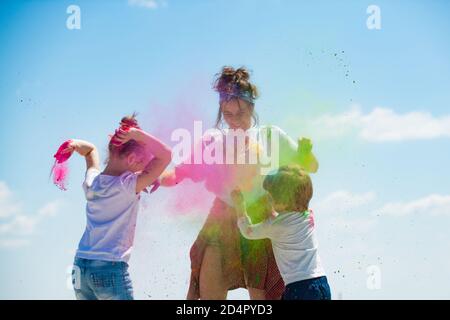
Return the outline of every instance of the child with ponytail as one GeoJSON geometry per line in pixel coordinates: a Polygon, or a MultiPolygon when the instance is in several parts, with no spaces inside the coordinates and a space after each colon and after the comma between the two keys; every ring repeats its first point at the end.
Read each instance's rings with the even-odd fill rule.
{"type": "Polygon", "coordinates": [[[81,239],[76,253],[72,275],[73,283],[77,299],[88,300],[108,299],[127,300],[133,299],[133,292],[127,264],[133,244],[138,209],[141,191],[146,191],[147,187],[155,183],[160,175],[171,161],[171,149],[156,138],[140,129],[134,115],[122,119],[120,127],[109,142],[109,157],[105,169],[100,171],[98,151],[94,145],[86,141],[74,139],[68,141],[65,149],[59,152],[70,156],[74,151],[86,158],[87,169],[83,186],[87,203],[86,207],[87,223],[85,231],[81,239]]]}

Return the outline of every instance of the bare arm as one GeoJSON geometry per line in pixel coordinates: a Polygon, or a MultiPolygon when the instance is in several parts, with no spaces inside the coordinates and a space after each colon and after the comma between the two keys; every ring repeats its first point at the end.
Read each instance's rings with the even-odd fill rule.
{"type": "Polygon", "coordinates": [[[271,230],[270,222],[267,220],[261,222],[257,224],[250,224],[247,218],[242,217],[237,219],[237,223],[241,234],[247,239],[253,240],[266,239],[271,239],[271,234],[270,230],[271,230]]]}
{"type": "Polygon", "coordinates": [[[96,147],[90,142],[78,139],[72,139],[72,141],[69,145],[65,152],[76,152],[85,158],[86,162],[86,170],[93,169],[100,170],[100,165],[99,154],[96,147]]]}
{"type": "Polygon", "coordinates": [[[138,176],[136,186],[136,193],[140,192],[150,185],[155,182],[171,161],[171,151],[169,147],[155,137],[140,129],[133,128],[126,132],[118,135],[118,140],[124,143],[132,139],[144,145],[148,152],[154,155],[152,159],[138,176]]]}
{"type": "MultiPolygon", "coordinates": [[[[160,185],[167,187],[171,187],[176,185],[188,178],[194,182],[200,182],[206,178],[205,174],[205,166],[202,164],[195,164],[194,155],[196,151],[190,154],[190,159],[184,162],[177,165],[174,169],[166,171],[161,175],[160,180],[160,185]]],[[[194,147],[198,152],[203,153],[203,139],[194,147]]]]}

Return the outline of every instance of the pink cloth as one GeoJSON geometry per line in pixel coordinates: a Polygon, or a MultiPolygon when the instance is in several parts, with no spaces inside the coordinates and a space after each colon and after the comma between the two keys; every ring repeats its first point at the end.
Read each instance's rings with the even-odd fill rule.
{"type": "Polygon", "coordinates": [[[111,137],[111,139],[110,143],[115,146],[119,146],[123,144],[121,142],[117,140],[117,135],[120,133],[124,133],[128,132],[131,128],[135,128],[140,129],[140,127],[136,124],[132,124],[122,121],[119,128],[115,130],[115,134],[111,137]]]}
{"type": "Polygon", "coordinates": [[[67,161],[73,153],[65,151],[69,146],[72,141],[71,140],[67,140],[60,146],[54,156],[55,162],[52,168],[51,173],[53,179],[53,183],[57,186],[62,190],[67,190],[66,186],[67,184],[67,180],[69,171],[68,168],[67,161]]]}
{"type": "Polygon", "coordinates": [[[130,130],[130,126],[122,124],[121,125],[118,130],[117,128],[115,131],[115,133],[111,138],[111,139],[110,143],[115,146],[120,146],[122,144],[121,142],[117,140],[117,134],[121,132],[128,132],[130,130]]]}

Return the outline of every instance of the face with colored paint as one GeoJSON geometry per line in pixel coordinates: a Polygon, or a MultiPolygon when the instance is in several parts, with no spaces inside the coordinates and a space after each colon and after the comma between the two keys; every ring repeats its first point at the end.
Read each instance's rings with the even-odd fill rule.
{"type": "Polygon", "coordinates": [[[246,130],[250,128],[252,123],[253,105],[241,99],[236,98],[228,101],[222,102],[221,106],[220,106],[223,117],[224,120],[230,129],[239,129],[246,130]]]}

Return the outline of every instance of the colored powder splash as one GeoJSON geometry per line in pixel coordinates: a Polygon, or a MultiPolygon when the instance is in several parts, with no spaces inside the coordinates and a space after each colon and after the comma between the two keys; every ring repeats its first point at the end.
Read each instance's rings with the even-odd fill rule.
{"type": "Polygon", "coordinates": [[[344,106],[342,98],[351,104],[355,102],[355,95],[358,95],[359,82],[352,70],[352,56],[346,51],[342,49],[325,47],[321,45],[314,45],[302,48],[299,52],[298,71],[302,76],[300,79],[302,83],[294,90],[285,92],[283,99],[280,103],[286,108],[292,105],[299,114],[290,113],[287,118],[279,123],[283,129],[287,129],[292,126],[293,132],[297,128],[301,128],[301,134],[305,135],[305,124],[307,127],[310,118],[314,118],[320,116],[324,113],[328,113],[340,110],[344,106]],[[328,92],[327,85],[334,89],[337,83],[344,88],[335,98],[329,94],[324,94],[320,91],[328,92]],[[315,85],[319,85],[322,89],[318,92],[314,89],[315,85]],[[282,122],[287,122],[285,127],[282,122]]]}
{"type": "MultiPolygon", "coordinates": [[[[232,191],[238,189],[243,193],[247,203],[251,204],[259,199],[265,192],[262,188],[263,181],[265,176],[261,175],[261,166],[258,164],[216,164],[194,163],[193,155],[195,151],[191,149],[190,162],[176,165],[175,172],[176,176],[182,180],[175,188],[174,192],[167,192],[171,199],[167,208],[169,213],[174,214],[185,214],[195,212],[205,215],[208,214],[214,195],[229,203],[230,197],[232,191]]],[[[300,147],[299,150],[291,150],[284,152],[280,149],[280,165],[300,162],[300,147]]],[[[246,159],[250,159],[250,153],[257,154],[262,152],[262,148],[256,143],[250,142],[246,151],[246,159]]],[[[198,154],[205,155],[205,146],[200,143],[199,146],[193,148],[199,148],[198,154]]],[[[227,152],[224,141],[218,143],[223,143],[223,158],[222,162],[225,162],[227,152]]],[[[270,129],[268,133],[270,136],[270,129]]]]}
{"type": "MultiPolygon", "coordinates": [[[[164,188],[167,195],[167,202],[166,213],[173,215],[196,214],[204,217],[208,214],[215,196],[230,193],[237,188],[244,192],[246,201],[250,203],[257,200],[260,195],[252,194],[251,190],[255,185],[261,188],[264,177],[259,174],[260,168],[256,165],[233,165],[221,164],[217,165],[195,164],[177,166],[177,174],[184,174],[187,178],[176,186],[169,188],[164,188]]],[[[218,109],[218,99],[214,93],[211,95],[211,84],[209,79],[193,79],[190,87],[176,95],[173,101],[167,103],[151,102],[148,111],[139,117],[143,128],[172,147],[179,142],[172,141],[171,136],[175,129],[183,128],[188,131],[193,139],[192,144],[196,144],[193,125],[194,121],[202,121],[203,131],[201,135],[208,129],[214,127],[214,122],[218,109]],[[161,121],[161,119],[168,119],[168,121],[161,121]]],[[[280,153],[281,162],[291,162],[292,159],[282,160],[286,157],[280,153]]],[[[258,148],[257,145],[250,148],[258,148]]],[[[268,135],[272,134],[269,129],[268,135]]]]}
{"type": "MultiPolygon", "coordinates": [[[[254,179],[259,173],[259,166],[250,164],[196,164],[191,162],[178,165],[175,169],[175,174],[184,180],[179,185],[175,186],[173,203],[172,208],[176,213],[189,212],[201,209],[205,215],[208,213],[214,196],[218,196],[222,199],[229,199],[232,191],[238,189],[244,192],[250,192],[254,186],[254,179]]],[[[225,152],[224,158],[227,156],[225,152]]]]}
{"type": "Polygon", "coordinates": [[[334,49],[332,50],[323,48],[320,50],[310,48],[305,50],[302,53],[301,59],[305,66],[312,69],[316,72],[319,66],[323,68],[326,65],[328,72],[332,72],[343,77],[342,80],[352,85],[354,85],[358,82],[353,78],[351,68],[351,62],[344,50],[334,49]]]}
{"type": "Polygon", "coordinates": [[[55,162],[51,170],[51,174],[53,178],[53,183],[59,188],[64,191],[67,190],[66,186],[69,172],[67,160],[69,159],[72,154],[72,152],[67,151],[72,141],[71,140],[67,140],[60,146],[54,156],[55,162]]]}
{"type": "MultiPolygon", "coordinates": [[[[193,125],[194,121],[202,121],[204,131],[214,126],[214,118],[217,112],[218,102],[214,94],[214,100],[210,102],[211,92],[211,81],[210,77],[202,79],[202,75],[198,75],[189,81],[189,86],[171,95],[171,100],[162,102],[154,100],[149,101],[149,106],[146,112],[140,112],[139,119],[142,128],[162,141],[172,148],[178,143],[176,141],[172,141],[171,136],[174,131],[181,128],[188,130],[191,136],[194,140],[194,130],[193,125]]],[[[191,215],[200,217],[205,217],[209,212],[214,198],[214,194],[207,190],[204,185],[204,180],[195,182],[191,179],[187,179],[176,186],[170,188],[160,187],[157,192],[164,192],[164,214],[176,216],[181,215],[191,215]]],[[[173,170],[173,167],[168,167],[167,171],[173,170]]],[[[192,145],[196,142],[192,141],[192,145]]]]}
{"type": "MultiPolygon", "coordinates": [[[[252,193],[256,186],[261,188],[264,177],[259,174],[260,167],[253,165],[227,165],[187,164],[177,166],[177,174],[184,174],[186,179],[177,185],[169,188],[162,188],[165,195],[164,214],[175,215],[192,215],[204,218],[210,213],[214,198],[218,195],[223,195],[232,191],[237,188],[243,192],[247,205],[247,211],[252,223],[258,223],[268,218],[272,212],[272,208],[267,197],[252,193]]],[[[141,117],[142,122],[149,132],[173,147],[177,142],[171,141],[171,135],[174,130],[180,128],[187,129],[194,138],[193,125],[194,121],[203,121],[203,132],[214,126],[214,121],[218,108],[218,104],[215,100],[207,105],[197,100],[210,91],[210,84],[204,87],[198,90],[192,89],[187,94],[180,97],[173,103],[164,104],[152,103],[149,112],[141,117]]],[[[255,270],[267,254],[268,241],[241,241],[240,246],[242,263],[255,266],[255,270]]],[[[233,237],[231,228],[220,224],[215,224],[202,227],[210,239],[233,237]]],[[[286,155],[280,154],[281,162],[292,162],[292,155],[286,155]]],[[[226,215],[231,214],[232,209],[218,214],[226,215]]],[[[261,281],[260,275],[256,273],[256,283],[261,281]]],[[[258,149],[257,145],[249,148],[258,149]]],[[[271,135],[270,129],[267,135],[271,135]]],[[[225,239],[223,243],[229,243],[225,239]]]]}
{"type": "Polygon", "coordinates": [[[68,190],[66,188],[68,176],[69,171],[68,167],[67,162],[59,163],[56,160],[55,163],[52,168],[53,183],[59,188],[64,191],[68,190]]]}
{"type": "MultiPolygon", "coordinates": [[[[223,150],[223,154],[214,159],[220,160],[220,163],[207,164],[203,162],[198,164],[194,163],[192,153],[189,159],[188,163],[184,163],[176,167],[175,172],[176,176],[183,179],[189,179],[196,183],[203,183],[206,190],[230,204],[232,191],[238,189],[245,193],[250,193],[255,187],[256,183],[256,179],[260,174],[260,167],[256,164],[243,164],[233,163],[229,164],[225,163],[229,151],[226,147],[226,136],[219,135],[214,138],[215,140],[206,146],[201,143],[197,144],[196,153],[200,155],[205,155],[206,149],[210,147],[214,143],[213,149],[216,151],[219,149],[223,150]]],[[[258,146],[249,142],[247,149],[239,155],[248,159],[251,157],[257,158],[258,146]]]]}

